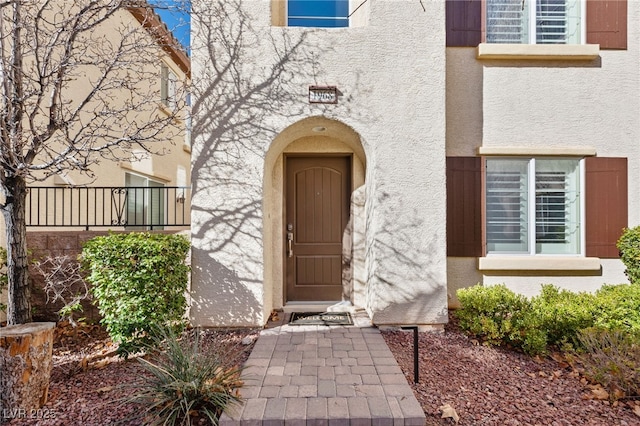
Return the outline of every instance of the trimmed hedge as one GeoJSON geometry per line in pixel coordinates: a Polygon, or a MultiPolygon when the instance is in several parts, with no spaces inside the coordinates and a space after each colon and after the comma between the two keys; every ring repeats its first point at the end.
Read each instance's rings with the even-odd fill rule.
{"type": "Polygon", "coordinates": [[[580,346],[579,335],[581,330],[591,327],[628,332],[640,332],[640,286],[633,284],[622,285],[606,285],[593,294],[584,292],[578,293],[560,289],[552,285],[543,285],[540,295],[530,299],[514,293],[504,285],[486,286],[479,285],[459,290],[458,294],[462,307],[455,314],[464,330],[491,345],[506,345],[521,349],[526,353],[535,354],[544,352],[549,345],[563,345],[580,346]]]}
{"type": "Polygon", "coordinates": [[[592,326],[594,319],[595,295],[586,292],[576,293],[547,284],[542,286],[541,294],[532,299],[533,314],[539,317],[541,326],[545,332],[548,345],[561,345],[567,343],[576,346],[578,334],[581,329],[592,326]]]}
{"type": "Polygon", "coordinates": [[[498,285],[486,287],[479,285],[458,290],[457,294],[463,308],[455,312],[462,328],[490,345],[506,345],[522,349],[527,353],[534,354],[543,352],[546,347],[546,334],[540,326],[540,321],[534,316],[531,303],[525,296],[516,294],[503,285],[498,285]]]}
{"type": "Polygon", "coordinates": [[[618,241],[617,246],[621,253],[621,259],[626,267],[625,273],[632,284],[640,284],[640,226],[628,229],[625,229],[622,235],[618,241]]]}
{"type": "Polygon", "coordinates": [[[191,246],[188,239],[180,235],[153,234],[147,233],[127,233],[97,237],[85,242],[81,256],[83,266],[88,272],[88,280],[92,285],[92,292],[102,317],[101,323],[105,326],[113,340],[119,344],[119,354],[126,357],[130,353],[138,351],[151,342],[150,333],[153,328],[159,326],[170,326],[180,330],[184,325],[184,319],[189,268],[186,264],[186,257],[191,246]]]}
{"type": "Polygon", "coordinates": [[[595,294],[594,319],[594,326],[611,330],[618,329],[640,332],[640,285],[636,284],[629,285],[606,285],[600,288],[595,294]]]}

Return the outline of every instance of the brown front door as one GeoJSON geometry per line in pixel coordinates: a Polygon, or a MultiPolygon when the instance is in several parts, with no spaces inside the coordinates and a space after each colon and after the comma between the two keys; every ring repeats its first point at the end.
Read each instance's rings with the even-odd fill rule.
{"type": "Polygon", "coordinates": [[[285,257],[286,301],[336,301],[341,299],[342,289],[342,242],[343,232],[348,222],[351,187],[351,156],[286,156],[285,187],[286,191],[285,234],[285,257]]]}

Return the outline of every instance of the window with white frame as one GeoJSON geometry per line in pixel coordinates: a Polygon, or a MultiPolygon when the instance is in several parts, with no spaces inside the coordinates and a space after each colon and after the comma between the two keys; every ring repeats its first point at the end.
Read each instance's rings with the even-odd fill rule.
{"type": "Polygon", "coordinates": [[[164,185],[161,183],[136,174],[125,173],[125,186],[127,189],[127,209],[126,228],[132,230],[163,229],[163,225],[165,220],[165,196],[164,185]]]}
{"type": "Polygon", "coordinates": [[[579,44],[583,42],[582,29],[582,23],[584,11],[583,0],[486,0],[486,39],[488,43],[555,44],[579,44]]]}
{"type": "Polygon", "coordinates": [[[164,62],[161,66],[161,100],[162,104],[172,111],[176,109],[177,105],[177,76],[164,62]]]}
{"type": "Polygon", "coordinates": [[[560,158],[487,158],[486,164],[485,201],[487,254],[577,255],[582,254],[582,236],[583,210],[580,196],[582,184],[581,160],[560,158]]]}
{"type": "Polygon", "coordinates": [[[322,27],[326,28],[349,27],[349,0],[287,0],[287,26],[310,27],[322,27]]]}

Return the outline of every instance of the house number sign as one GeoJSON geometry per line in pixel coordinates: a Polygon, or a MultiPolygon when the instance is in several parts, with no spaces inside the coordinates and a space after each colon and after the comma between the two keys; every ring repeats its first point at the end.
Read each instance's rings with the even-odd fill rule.
{"type": "Polygon", "coordinates": [[[309,86],[309,103],[331,104],[335,104],[338,102],[338,98],[337,87],[333,86],[309,86]]]}

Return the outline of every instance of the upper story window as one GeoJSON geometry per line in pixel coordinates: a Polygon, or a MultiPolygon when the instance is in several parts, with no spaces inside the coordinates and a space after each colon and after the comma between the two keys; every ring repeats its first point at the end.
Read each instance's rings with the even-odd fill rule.
{"type": "Polygon", "coordinates": [[[486,0],[486,42],[491,43],[555,44],[582,44],[581,18],[582,14],[581,0],[486,0]]]}
{"type": "Polygon", "coordinates": [[[526,44],[598,44],[600,49],[627,49],[627,0],[446,0],[446,47],[476,47],[481,43],[526,44]]]}
{"type": "Polygon", "coordinates": [[[319,27],[326,28],[349,27],[349,0],[287,0],[287,25],[301,27],[319,27]]]}
{"type": "Polygon", "coordinates": [[[177,82],[178,80],[176,75],[166,64],[162,63],[161,68],[161,101],[164,106],[173,111],[177,108],[177,82]]]}

